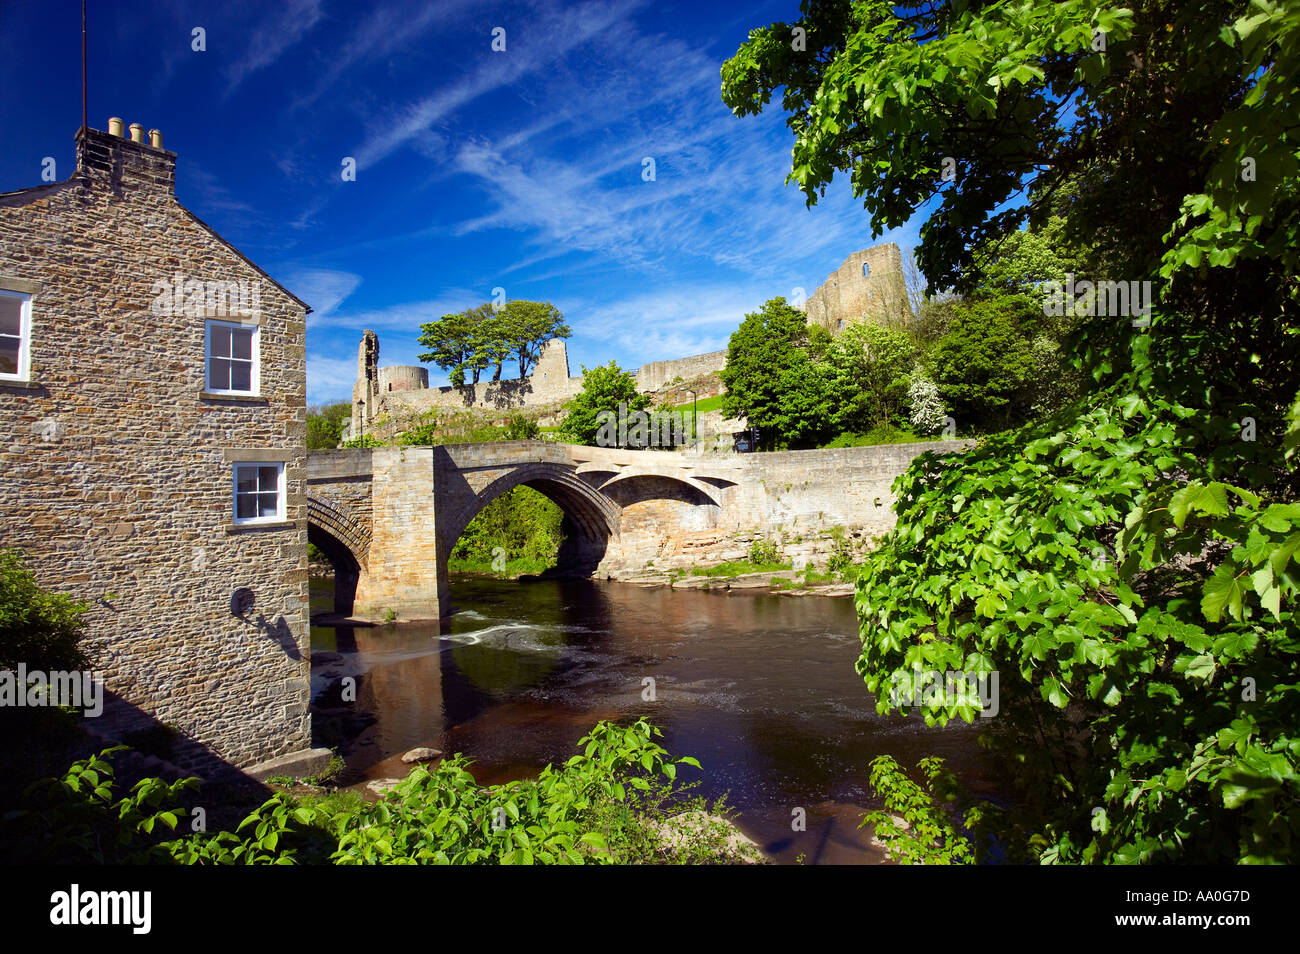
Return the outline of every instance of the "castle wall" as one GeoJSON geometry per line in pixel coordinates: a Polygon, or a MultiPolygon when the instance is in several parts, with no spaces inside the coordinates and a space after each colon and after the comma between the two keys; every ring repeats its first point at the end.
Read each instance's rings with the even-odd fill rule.
{"type": "Polygon", "coordinates": [[[420,366],[389,366],[378,369],[378,382],[380,394],[421,390],[429,388],[429,378],[428,369],[420,366]]]}
{"type": "Polygon", "coordinates": [[[895,243],[887,243],[854,253],[806,300],[805,309],[810,324],[815,324],[835,333],[853,324],[871,323],[894,328],[903,328],[911,316],[902,269],[901,251],[895,243]]]}
{"type": "Polygon", "coordinates": [[[641,366],[635,373],[638,389],[643,392],[654,391],[678,378],[685,382],[710,374],[719,372],[725,367],[727,355],[726,349],[718,351],[671,360],[654,362],[641,366]]]}

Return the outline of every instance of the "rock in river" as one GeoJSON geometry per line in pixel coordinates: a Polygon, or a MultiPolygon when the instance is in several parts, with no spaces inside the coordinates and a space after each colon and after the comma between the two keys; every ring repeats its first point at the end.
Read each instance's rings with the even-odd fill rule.
{"type": "Polygon", "coordinates": [[[402,757],[402,761],[407,764],[434,760],[442,757],[444,753],[440,750],[428,747],[417,747],[406,752],[402,757]]]}

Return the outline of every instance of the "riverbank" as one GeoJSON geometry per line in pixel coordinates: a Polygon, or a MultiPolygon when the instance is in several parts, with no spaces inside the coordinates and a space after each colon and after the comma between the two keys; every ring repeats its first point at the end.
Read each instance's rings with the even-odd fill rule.
{"type": "Polygon", "coordinates": [[[610,581],[643,587],[667,587],[677,590],[700,590],[745,593],[768,593],[784,596],[804,596],[849,597],[855,592],[854,581],[834,578],[818,579],[817,574],[802,570],[783,569],[742,572],[729,576],[703,572],[693,574],[648,570],[611,579],[610,581]]]}
{"type": "MultiPolygon", "coordinates": [[[[793,596],[850,597],[855,591],[855,581],[837,575],[808,570],[796,570],[786,567],[728,572],[715,567],[689,572],[679,570],[661,571],[650,568],[630,573],[606,576],[605,581],[640,587],[665,587],[677,590],[699,590],[793,596]]],[[[527,582],[564,575],[531,566],[523,567],[508,566],[503,572],[492,572],[489,567],[473,566],[457,561],[449,570],[454,576],[466,578],[487,578],[506,581],[527,582]]]]}

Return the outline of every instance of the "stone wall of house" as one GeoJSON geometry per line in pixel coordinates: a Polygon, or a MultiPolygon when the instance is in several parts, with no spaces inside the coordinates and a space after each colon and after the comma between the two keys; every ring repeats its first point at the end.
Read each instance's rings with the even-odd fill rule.
{"type": "Polygon", "coordinates": [[[78,142],[82,170],[69,181],[0,197],[0,287],[32,293],[31,377],[27,385],[0,385],[0,542],[23,550],[42,585],[90,602],[88,647],[114,701],[95,727],[111,736],[166,726],[173,736],[171,762],[205,774],[310,747],[305,480],[305,307],[179,204],[173,193],[176,154],[90,129],[78,142]],[[260,324],[260,397],[225,398],[205,395],[205,318],[260,324]],[[236,460],[282,461],[286,467],[286,521],[254,528],[233,526],[232,466],[236,460]],[[249,313],[232,316],[220,290],[234,282],[249,313]],[[244,587],[255,601],[242,619],[232,615],[232,594],[244,587]],[[185,291],[173,297],[168,287],[179,280],[185,291]]]}

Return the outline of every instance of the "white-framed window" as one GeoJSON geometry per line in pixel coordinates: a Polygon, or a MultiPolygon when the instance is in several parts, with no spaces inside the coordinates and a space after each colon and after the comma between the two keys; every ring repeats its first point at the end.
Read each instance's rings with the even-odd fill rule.
{"type": "Polygon", "coordinates": [[[207,391],[215,393],[258,395],[260,382],[259,343],[259,326],[225,321],[209,320],[206,325],[205,345],[206,361],[205,378],[207,391]]]}
{"type": "Polygon", "coordinates": [[[233,465],[233,523],[240,524],[280,521],[286,520],[284,468],[284,462],[240,462],[233,465]]]}
{"type": "Polygon", "coordinates": [[[31,294],[22,293],[0,289],[0,381],[19,381],[26,382],[29,378],[30,364],[31,312],[31,294]]]}

